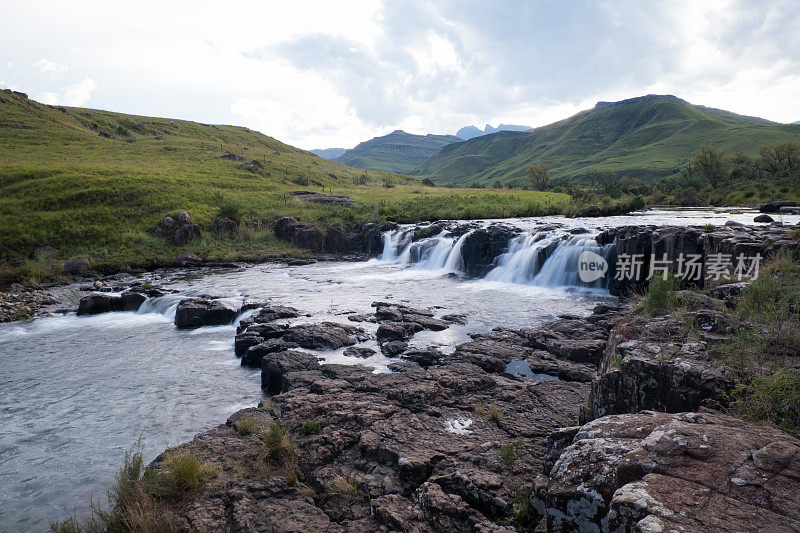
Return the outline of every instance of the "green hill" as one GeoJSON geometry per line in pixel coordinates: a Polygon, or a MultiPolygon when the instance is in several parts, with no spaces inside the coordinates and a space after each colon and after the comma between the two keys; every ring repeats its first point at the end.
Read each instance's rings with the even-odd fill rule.
{"type": "Polygon", "coordinates": [[[729,153],[740,151],[754,156],[759,146],[793,138],[800,139],[800,128],[691,104],[674,96],[650,95],[617,102],[600,102],[593,109],[581,112],[567,119],[526,132],[500,132],[445,147],[409,174],[418,178],[429,178],[437,184],[508,183],[524,183],[526,167],[536,162],[547,163],[555,179],[588,176],[594,169],[609,169],[617,174],[649,180],[673,174],[705,143],[710,143],[729,153]]]}
{"type": "Polygon", "coordinates": [[[335,159],[335,161],[358,168],[408,174],[422,163],[448,145],[461,142],[461,138],[451,135],[416,135],[407,133],[401,130],[397,130],[387,135],[377,137],[361,143],[335,159]]]}
{"type": "Polygon", "coordinates": [[[357,225],[373,221],[396,220],[402,222],[440,218],[477,218],[521,215],[557,210],[567,196],[526,191],[486,191],[425,187],[409,177],[380,172],[367,172],[323,159],[246,128],[128,115],[106,111],[42,105],[21,93],[0,90],[0,285],[13,280],[32,281],[57,277],[62,260],[89,256],[93,268],[103,271],[171,264],[179,253],[190,252],[211,261],[256,260],[288,254],[307,254],[274,236],[269,225],[280,216],[296,216],[321,228],[330,224],[357,225]],[[157,228],[164,217],[185,210],[203,229],[203,237],[184,247],[173,246],[170,234],[160,235],[157,228]],[[290,194],[300,188],[347,195],[358,203],[355,207],[305,203],[290,194]],[[210,231],[215,220],[237,217],[241,223],[237,237],[232,240],[210,231]],[[56,247],[60,254],[54,259],[39,251],[42,246],[56,247]]]}

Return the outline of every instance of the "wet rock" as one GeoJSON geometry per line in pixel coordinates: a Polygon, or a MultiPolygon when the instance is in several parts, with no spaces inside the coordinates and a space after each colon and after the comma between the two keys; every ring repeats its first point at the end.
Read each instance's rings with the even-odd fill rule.
{"type": "Polygon", "coordinates": [[[498,224],[494,224],[486,228],[481,228],[474,231],[465,238],[462,244],[461,251],[464,274],[473,277],[482,277],[493,267],[495,258],[507,251],[510,240],[518,234],[519,230],[510,226],[498,224]]]}
{"type": "Polygon", "coordinates": [[[363,330],[352,326],[330,322],[324,322],[317,324],[303,324],[291,327],[286,332],[283,337],[284,341],[295,343],[302,348],[318,350],[332,350],[356,344],[360,340],[368,339],[363,330]]]}
{"type": "Polygon", "coordinates": [[[187,224],[177,229],[174,235],[173,244],[177,246],[183,246],[193,240],[202,238],[202,231],[199,225],[195,224],[187,224]]]}
{"type": "Polygon", "coordinates": [[[298,372],[315,369],[319,367],[317,357],[309,353],[293,350],[265,353],[261,361],[262,374],[261,379],[261,384],[262,388],[271,394],[277,394],[290,390],[290,383],[287,378],[289,372],[298,372]]]}
{"type": "Polygon", "coordinates": [[[18,284],[12,284],[11,290],[7,292],[0,292],[0,322],[5,322],[29,319],[48,306],[60,302],[56,297],[44,291],[26,288],[18,284]]]}
{"type": "Polygon", "coordinates": [[[750,424],[728,416],[694,412],[674,414],[643,412],[638,414],[608,416],[585,425],[562,443],[565,447],[552,467],[549,480],[540,481],[533,498],[534,506],[546,511],[548,531],[800,531],[800,511],[795,496],[800,488],[800,441],[778,430],[750,424]]]}
{"type": "Polygon", "coordinates": [[[777,213],[784,207],[797,207],[798,205],[797,201],[783,200],[774,200],[758,206],[761,213],[777,213]]]}
{"type": "Polygon", "coordinates": [[[176,257],[175,261],[175,265],[179,267],[192,267],[201,265],[203,261],[200,257],[192,253],[184,252],[176,257]]]}
{"type": "Polygon", "coordinates": [[[362,358],[363,359],[368,358],[372,356],[376,353],[373,349],[366,347],[357,347],[353,346],[355,347],[350,347],[344,350],[343,355],[350,357],[362,358]]]}
{"type": "Polygon", "coordinates": [[[237,331],[239,333],[256,324],[263,324],[282,319],[298,318],[301,312],[294,308],[286,306],[269,306],[262,309],[254,315],[240,321],[237,331]]]}
{"type": "Polygon", "coordinates": [[[201,298],[190,298],[181,301],[178,305],[174,322],[179,329],[192,329],[204,326],[215,325],[223,325],[230,324],[237,316],[238,310],[218,300],[209,300],[201,298]]]}
{"type": "Polygon", "coordinates": [[[404,341],[411,338],[416,333],[423,329],[419,324],[412,322],[384,322],[378,327],[377,334],[377,339],[380,344],[392,341],[404,341]]]}
{"type": "Polygon", "coordinates": [[[764,214],[763,214],[755,217],[754,217],[753,221],[757,223],[769,223],[774,222],[774,220],[771,216],[764,214]]]}
{"type": "Polygon", "coordinates": [[[408,347],[408,343],[401,340],[395,340],[383,343],[380,347],[383,354],[388,357],[396,357],[405,351],[408,347]]]}
{"type": "Polygon", "coordinates": [[[441,362],[443,355],[440,350],[434,347],[428,347],[424,349],[409,350],[403,354],[403,359],[409,360],[418,364],[424,368],[439,364],[441,362]]]}
{"type": "Polygon", "coordinates": [[[90,269],[90,263],[89,259],[85,258],[78,258],[63,262],[62,268],[64,272],[70,274],[74,274],[86,271],[90,269]]]}
{"type": "Polygon", "coordinates": [[[119,311],[137,311],[147,297],[139,292],[126,292],[121,295],[103,294],[91,294],[80,299],[77,315],[94,315],[108,312],[119,311]]]}
{"type": "Polygon", "coordinates": [[[268,354],[280,351],[285,351],[298,348],[298,344],[292,342],[288,342],[278,339],[273,339],[263,340],[260,343],[249,347],[242,356],[241,365],[256,368],[261,368],[261,364],[264,357],[268,354]]]}

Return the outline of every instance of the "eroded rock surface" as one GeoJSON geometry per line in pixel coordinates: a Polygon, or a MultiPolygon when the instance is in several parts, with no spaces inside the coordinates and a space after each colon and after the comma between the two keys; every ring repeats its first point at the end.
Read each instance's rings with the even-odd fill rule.
{"type": "Polygon", "coordinates": [[[549,480],[541,479],[533,498],[534,506],[547,514],[548,531],[800,531],[800,508],[797,495],[800,490],[800,441],[778,430],[750,424],[728,416],[705,413],[664,414],[647,411],[637,414],[607,416],[575,429],[574,436],[555,443],[557,459],[553,465],[549,480]]]}

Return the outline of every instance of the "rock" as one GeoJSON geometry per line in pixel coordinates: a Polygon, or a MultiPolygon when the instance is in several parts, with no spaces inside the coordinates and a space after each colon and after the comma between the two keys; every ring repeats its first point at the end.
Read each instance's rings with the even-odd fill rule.
{"type": "Polygon", "coordinates": [[[240,155],[232,153],[227,153],[219,157],[223,159],[234,161],[244,161],[244,157],[240,155]]]}
{"type": "Polygon", "coordinates": [[[405,359],[416,363],[425,368],[435,365],[440,363],[443,355],[436,347],[428,347],[424,349],[409,350],[403,354],[403,359],[405,359]]]}
{"type": "Polygon", "coordinates": [[[174,262],[175,266],[182,267],[189,267],[200,266],[203,262],[201,258],[195,254],[184,252],[177,256],[174,262]]]}
{"type": "Polygon", "coordinates": [[[268,339],[247,349],[242,356],[241,363],[242,366],[249,366],[255,368],[261,368],[263,357],[271,353],[298,348],[299,347],[296,343],[288,342],[278,339],[268,339]]]}
{"type": "Polygon", "coordinates": [[[775,200],[762,204],[759,208],[760,213],[778,213],[782,207],[797,207],[798,205],[797,201],[781,200],[775,200]]]}
{"type": "Polygon", "coordinates": [[[356,206],[356,202],[347,196],[334,194],[320,193],[312,191],[294,191],[292,194],[299,200],[305,202],[314,203],[331,204],[348,207],[356,206]]]}
{"type": "Polygon", "coordinates": [[[738,304],[745,290],[751,284],[748,282],[741,282],[737,283],[719,285],[710,290],[709,293],[711,297],[721,300],[730,308],[735,308],[738,304]]]}
{"type": "Polygon", "coordinates": [[[400,340],[395,340],[383,343],[380,347],[383,354],[388,357],[396,357],[405,351],[408,347],[408,343],[400,340]]]}
{"type": "Polygon", "coordinates": [[[493,267],[495,258],[507,251],[510,240],[518,234],[519,230],[511,226],[500,224],[494,224],[486,228],[476,229],[464,238],[461,249],[461,253],[464,273],[469,276],[476,277],[482,277],[493,267]]]}
{"type": "Polygon", "coordinates": [[[546,512],[548,531],[800,531],[800,509],[797,505],[797,493],[800,488],[800,441],[778,430],[750,424],[728,416],[695,412],[669,414],[646,411],[638,414],[608,416],[587,424],[578,430],[572,439],[567,438],[547,480],[539,481],[532,500],[535,507],[546,512]]]}
{"type": "Polygon", "coordinates": [[[380,344],[392,341],[403,341],[409,339],[417,332],[422,330],[423,328],[416,323],[408,322],[385,322],[378,327],[377,334],[377,339],[380,344]]]}
{"type": "Polygon", "coordinates": [[[37,256],[42,259],[47,260],[53,260],[57,258],[60,254],[59,250],[51,246],[45,245],[38,248],[37,252],[37,256]]]}
{"type": "Polygon", "coordinates": [[[202,231],[199,225],[195,224],[186,224],[178,229],[175,233],[173,241],[174,245],[179,246],[183,246],[192,240],[202,238],[202,231]]]}
{"type": "Polygon", "coordinates": [[[319,229],[312,227],[298,227],[295,232],[292,241],[296,246],[317,251],[322,251],[324,244],[324,236],[319,229]]]}
{"type": "Polygon", "coordinates": [[[69,274],[73,274],[81,272],[86,271],[90,268],[90,263],[89,259],[85,258],[80,258],[69,260],[64,262],[62,267],[64,271],[69,274]]]}
{"type": "Polygon", "coordinates": [[[186,211],[182,211],[178,213],[177,217],[178,223],[182,226],[190,223],[190,214],[186,211]]]}
{"type": "MultiPolygon", "coordinates": [[[[252,326],[260,324],[265,324],[282,319],[296,318],[300,316],[300,312],[295,308],[284,306],[269,306],[263,308],[257,313],[250,317],[241,320],[237,329],[237,333],[253,329],[252,326]]],[[[285,329],[285,325],[280,327],[285,329]]]]}
{"type": "Polygon", "coordinates": [[[600,209],[597,205],[592,205],[587,208],[586,209],[581,215],[585,217],[597,217],[602,216],[602,213],[600,209]]]}
{"type": "Polygon", "coordinates": [[[532,347],[544,350],[560,358],[579,363],[599,364],[607,345],[608,332],[604,327],[576,318],[563,318],[539,327],[521,330],[522,335],[527,338],[532,347]]]}
{"type": "Polygon", "coordinates": [[[727,220],[724,225],[727,227],[743,227],[746,225],[742,223],[737,221],[731,220],[727,220]]]}
{"type": "Polygon", "coordinates": [[[353,357],[365,359],[370,357],[377,353],[373,349],[365,347],[354,347],[345,348],[343,355],[349,357],[353,357]]]}
{"type": "Polygon", "coordinates": [[[166,229],[171,228],[175,225],[175,220],[173,217],[169,216],[165,216],[161,222],[161,226],[166,229]]]}
{"type": "Polygon", "coordinates": [[[289,390],[291,386],[286,376],[291,372],[297,372],[319,368],[317,357],[309,353],[293,350],[287,350],[263,354],[261,366],[262,370],[261,385],[264,390],[271,394],[278,394],[289,390]]]}
{"type": "Polygon", "coordinates": [[[115,311],[137,311],[141,305],[147,298],[144,294],[129,291],[121,295],[103,294],[91,294],[80,299],[77,315],[93,315],[115,311]]]}
{"type": "Polygon", "coordinates": [[[348,239],[341,226],[330,226],[326,229],[324,238],[323,251],[329,253],[340,253],[346,251],[349,246],[348,239]]]}
{"type": "Polygon", "coordinates": [[[422,184],[429,187],[433,187],[437,186],[428,178],[426,178],[422,180],[422,184]]]}
{"type": "Polygon", "coordinates": [[[762,214],[755,217],[754,217],[753,221],[759,223],[769,223],[774,222],[774,219],[770,216],[766,214],[762,214]]]}
{"type": "Polygon", "coordinates": [[[175,325],[180,329],[192,329],[204,326],[215,325],[223,325],[230,324],[237,317],[238,311],[218,300],[209,300],[201,298],[190,298],[181,301],[178,305],[175,318],[175,325]]]}
{"type": "Polygon", "coordinates": [[[330,322],[325,322],[317,324],[302,324],[289,328],[283,336],[284,341],[295,343],[302,348],[318,350],[335,350],[347,346],[355,345],[358,340],[367,340],[363,330],[352,326],[330,322]]]}
{"type": "Polygon", "coordinates": [[[228,219],[224,219],[214,223],[213,228],[214,232],[221,235],[233,240],[236,236],[238,231],[238,225],[235,221],[228,219]]]}

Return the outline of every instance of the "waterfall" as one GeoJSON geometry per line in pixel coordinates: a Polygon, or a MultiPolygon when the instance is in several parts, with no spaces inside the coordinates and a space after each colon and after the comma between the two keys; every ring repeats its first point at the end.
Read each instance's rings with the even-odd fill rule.
{"type": "MultiPolygon", "coordinates": [[[[607,287],[608,276],[589,283],[581,282],[578,271],[578,259],[583,251],[592,251],[613,264],[614,244],[600,246],[593,237],[568,235],[562,232],[549,231],[540,233],[519,235],[511,240],[507,251],[495,259],[495,266],[483,279],[490,281],[550,287],[579,287],[603,289],[607,287]]],[[[474,230],[467,232],[457,239],[444,231],[434,236],[413,241],[413,230],[401,229],[383,233],[384,250],[379,260],[398,264],[421,270],[440,271],[444,273],[463,273],[465,268],[462,250],[464,242],[474,230]]]]}
{"type": "Polygon", "coordinates": [[[174,320],[179,302],[187,297],[186,295],[176,294],[169,294],[154,298],[149,298],[142,303],[137,312],[139,314],[155,313],[164,315],[172,320],[174,320]]]}

